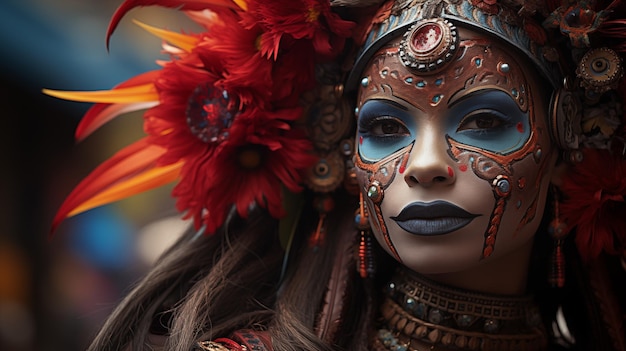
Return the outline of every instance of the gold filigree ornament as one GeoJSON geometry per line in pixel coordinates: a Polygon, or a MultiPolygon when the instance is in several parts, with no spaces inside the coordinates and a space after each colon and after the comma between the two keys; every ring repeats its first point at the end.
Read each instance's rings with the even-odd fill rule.
{"type": "Polygon", "coordinates": [[[613,50],[605,47],[589,50],[582,58],[579,63],[576,74],[580,81],[581,86],[596,95],[599,95],[610,90],[616,89],[619,82],[623,75],[622,61],[618,54],[613,50]]]}
{"type": "Polygon", "coordinates": [[[336,150],[321,156],[315,165],[308,170],[305,179],[307,186],[314,191],[322,193],[330,192],[338,188],[343,183],[345,172],[345,162],[344,157],[336,150]]]}
{"type": "Polygon", "coordinates": [[[318,157],[318,162],[305,173],[305,184],[314,192],[325,193],[333,191],[343,184],[346,167],[345,163],[351,159],[353,146],[346,142],[351,135],[353,124],[353,119],[349,104],[343,97],[343,85],[337,84],[320,84],[316,89],[305,94],[302,98],[302,103],[305,108],[304,115],[307,133],[314,146],[314,152],[318,157]]]}
{"type": "Polygon", "coordinates": [[[314,145],[315,149],[325,152],[336,149],[340,141],[341,141],[349,135],[352,119],[352,114],[348,102],[342,97],[343,89],[343,85],[321,85],[314,90],[304,94],[302,98],[305,109],[304,113],[307,133],[314,145]]]}
{"type": "Polygon", "coordinates": [[[197,350],[208,351],[230,351],[230,349],[219,343],[212,341],[202,341],[197,343],[196,348],[197,350]]]}

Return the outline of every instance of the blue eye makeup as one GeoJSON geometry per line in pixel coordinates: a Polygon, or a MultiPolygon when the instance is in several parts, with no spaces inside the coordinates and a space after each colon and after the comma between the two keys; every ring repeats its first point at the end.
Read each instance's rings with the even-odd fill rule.
{"type": "Polygon", "coordinates": [[[447,134],[453,139],[460,143],[477,147],[500,154],[508,154],[521,148],[530,137],[530,125],[528,113],[522,111],[514,100],[509,95],[502,91],[492,89],[474,92],[452,104],[447,114],[446,123],[447,134]]]}
{"type": "Polygon", "coordinates": [[[415,137],[415,123],[414,118],[405,107],[390,100],[369,100],[363,104],[359,111],[358,124],[359,151],[361,158],[365,161],[377,161],[411,144],[415,137]]]}
{"type": "MultiPolygon", "coordinates": [[[[443,116],[431,121],[442,121],[445,133],[440,137],[449,137],[460,143],[500,154],[508,154],[523,147],[531,135],[529,114],[521,110],[515,100],[505,92],[494,89],[485,89],[470,93],[451,104],[443,116]]],[[[359,154],[364,162],[376,162],[413,143],[419,136],[418,124],[426,117],[415,115],[415,110],[411,111],[405,106],[393,100],[373,99],[365,102],[360,109],[358,121],[359,154]]]]}

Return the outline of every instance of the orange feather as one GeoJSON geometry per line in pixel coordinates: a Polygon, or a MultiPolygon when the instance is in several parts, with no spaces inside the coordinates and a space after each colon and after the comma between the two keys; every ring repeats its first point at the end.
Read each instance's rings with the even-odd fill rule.
{"type": "MultiPolygon", "coordinates": [[[[114,201],[148,190],[146,187],[141,187],[134,191],[128,187],[133,178],[151,175],[156,178],[149,181],[150,189],[167,183],[175,179],[173,175],[174,169],[169,169],[170,173],[163,173],[166,169],[164,168],[161,173],[151,171],[157,168],[156,161],[166,150],[149,142],[146,137],[121,150],[92,171],[87,177],[83,179],[61,205],[53,221],[51,232],[52,234],[59,224],[67,217],[94,207],[94,203],[103,204],[114,201]],[[120,184],[130,181],[125,188],[120,184]],[[102,202],[105,198],[109,202],[102,202]],[[118,195],[113,196],[114,192],[118,195]]],[[[142,181],[147,181],[144,177],[142,181]]]]}

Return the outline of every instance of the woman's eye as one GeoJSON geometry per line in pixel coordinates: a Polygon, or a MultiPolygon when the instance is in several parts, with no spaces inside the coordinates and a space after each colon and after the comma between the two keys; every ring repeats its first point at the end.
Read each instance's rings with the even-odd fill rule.
{"type": "Polygon", "coordinates": [[[399,121],[395,119],[382,119],[384,120],[375,121],[370,127],[370,134],[377,136],[384,136],[405,135],[410,134],[407,128],[404,124],[399,121]]]}
{"type": "Polygon", "coordinates": [[[459,127],[458,127],[457,131],[470,130],[485,130],[494,129],[502,127],[505,123],[505,119],[493,113],[483,112],[477,112],[469,115],[462,120],[459,127]]]}

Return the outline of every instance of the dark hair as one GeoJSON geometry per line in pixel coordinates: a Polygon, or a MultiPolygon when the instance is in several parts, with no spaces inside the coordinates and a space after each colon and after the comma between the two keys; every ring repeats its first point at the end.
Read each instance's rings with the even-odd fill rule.
{"type": "Polygon", "coordinates": [[[197,341],[226,337],[238,329],[267,330],[271,335],[274,348],[278,350],[332,350],[331,346],[317,336],[314,330],[326,299],[330,298],[327,293],[327,285],[337,257],[344,257],[342,277],[346,279],[339,297],[345,305],[341,309],[344,320],[335,342],[350,350],[367,350],[367,328],[370,324],[374,303],[372,295],[373,288],[357,276],[353,256],[356,235],[353,223],[354,196],[345,194],[327,218],[327,238],[323,246],[309,247],[306,239],[317,223],[312,207],[305,210],[296,236],[305,240],[296,240],[290,251],[289,266],[282,281],[280,274],[285,255],[278,236],[278,222],[261,210],[256,211],[247,219],[236,219],[227,224],[212,236],[197,235],[191,230],[178,240],[158,261],[154,267],[120,303],[105,323],[88,350],[151,349],[159,346],[149,337],[154,334],[166,336],[164,347],[168,350],[191,350],[197,341]]]}

